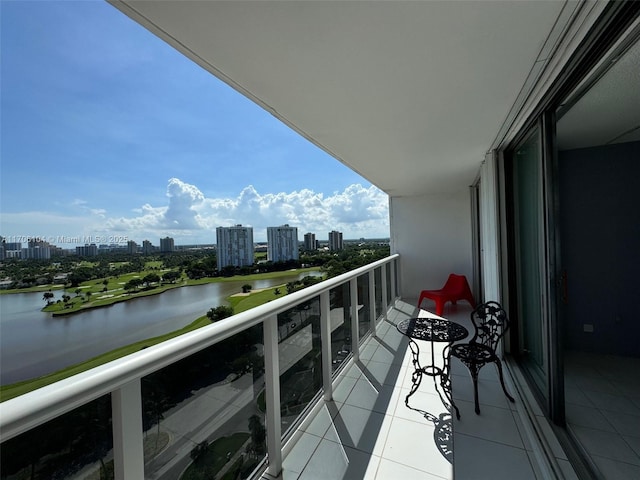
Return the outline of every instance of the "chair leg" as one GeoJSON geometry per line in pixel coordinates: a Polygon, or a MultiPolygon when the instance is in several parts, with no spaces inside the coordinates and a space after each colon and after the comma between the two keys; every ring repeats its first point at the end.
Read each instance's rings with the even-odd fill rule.
{"type": "Polygon", "coordinates": [[[474,393],[475,413],[480,414],[479,402],[478,393],[478,377],[479,371],[481,367],[476,364],[470,364],[472,365],[467,364],[473,381],[474,393]]]}
{"type": "Polygon", "coordinates": [[[478,380],[477,375],[473,376],[474,396],[475,408],[475,412],[476,414],[480,414],[479,402],[478,395],[478,380]]]}
{"type": "Polygon", "coordinates": [[[427,297],[423,295],[421,291],[421,294],[420,294],[417,306],[418,309],[420,309],[421,305],[423,301],[423,300],[427,297]]]}
{"type": "Polygon", "coordinates": [[[515,403],[515,400],[508,392],[505,385],[503,375],[503,370],[501,362],[499,358],[496,359],[496,364],[498,368],[499,376],[501,385],[504,392],[508,399],[513,403],[515,403]]]}

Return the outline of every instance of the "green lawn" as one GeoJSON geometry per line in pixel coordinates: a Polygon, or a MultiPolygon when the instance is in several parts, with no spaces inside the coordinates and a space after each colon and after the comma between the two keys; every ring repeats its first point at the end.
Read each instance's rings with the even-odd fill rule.
{"type": "Polygon", "coordinates": [[[287,292],[284,284],[279,286],[266,289],[260,291],[252,292],[247,296],[232,296],[227,299],[236,314],[250,309],[286,295],[287,292]],[[276,289],[279,289],[279,294],[275,294],[276,289]]]}

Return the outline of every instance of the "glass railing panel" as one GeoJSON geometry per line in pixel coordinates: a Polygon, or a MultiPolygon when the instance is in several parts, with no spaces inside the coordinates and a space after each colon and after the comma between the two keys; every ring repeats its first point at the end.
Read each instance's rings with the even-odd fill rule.
{"type": "Polygon", "coordinates": [[[375,297],[375,305],[376,321],[383,314],[382,293],[382,267],[379,267],[374,270],[375,297]]]}
{"type": "Polygon", "coordinates": [[[349,283],[347,282],[337,287],[330,290],[330,307],[331,341],[332,371],[336,371],[352,351],[351,326],[351,312],[350,289],[349,283]]]}
{"type": "Polygon", "coordinates": [[[299,416],[322,387],[321,343],[320,326],[320,303],[318,297],[300,304],[278,315],[278,327],[281,409],[281,430],[284,435],[290,426],[294,424],[299,416]]]}
{"type": "Polygon", "coordinates": [[[263,330],[260,324],[142,378],[142,394],[145,461],[145,478],[228,478],[246,478],[266,455],[266,445],[264,423],[264,397],[261,393],[264,386],[263,330]]]}
{"type": "Polygon", "coordinates": [[[359,276],[357,280],[358,302],[358,323],[359,337],[362,338],[371,330],[370,307],[369,282],[369,276],[373,273],[369,272],[359,276]],[[359,308],[361,304],[363,308],[359,308]]]}
{"type": "Polygon", "coordinates": [[[105,395],[7,441],[0,445],[1,479],[102,479],[113,478],[113,443],[110,395],[105,395]]]}

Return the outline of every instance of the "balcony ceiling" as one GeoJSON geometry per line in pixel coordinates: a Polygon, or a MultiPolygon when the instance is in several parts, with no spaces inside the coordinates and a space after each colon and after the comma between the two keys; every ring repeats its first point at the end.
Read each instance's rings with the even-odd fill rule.
{"type": "Polygon", "coordinates": [[[565,2],[481,1],[365,2],[127,1],[112,4],[257,104],[393,197],[459,191],[472,183],[481,163],[520,92],[564,6],[565,2]]]}

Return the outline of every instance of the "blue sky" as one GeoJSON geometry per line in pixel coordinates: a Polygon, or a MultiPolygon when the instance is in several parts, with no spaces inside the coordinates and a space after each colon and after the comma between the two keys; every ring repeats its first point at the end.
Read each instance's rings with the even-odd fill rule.
{"type": "Polygon", "coordinates": [[[40,236],[66,249],[63,238],[151,240],[157,246],[161,237],[173,236],[177,244],[215,243],[215,227],[240,223],[253,226],[256,241],[266,240],[266,227],[287,224],[298,227],[299,237],[309,231],[326,240],[328,231],[341,230],[345,238],[377,238],[389,236],[387,195],[316,147],[105,2],[99,1],[0,1],[1,36],[0,199],[0,234],[10,241],[40,236]]]}

